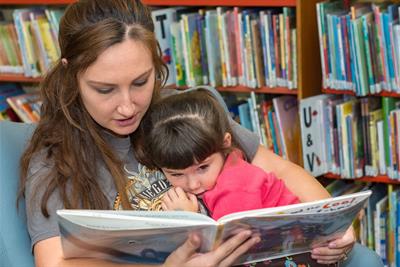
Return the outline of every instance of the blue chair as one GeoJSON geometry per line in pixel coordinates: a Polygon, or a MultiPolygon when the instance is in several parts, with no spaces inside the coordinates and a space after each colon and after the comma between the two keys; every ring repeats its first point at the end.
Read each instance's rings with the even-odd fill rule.
{"type": "Polygon", "coordinates": [[[34,259],[31,250],[30,238],[26,226],[25,204],[22,200],[17,211],[16,207],[16,199],[19,180],[19,161],[27,141],[30,137],[35,127],[33,124],[19,123],[4,121],[0,121],[0,214],[0,266],[15,267],[34,267],[34,259]]]}

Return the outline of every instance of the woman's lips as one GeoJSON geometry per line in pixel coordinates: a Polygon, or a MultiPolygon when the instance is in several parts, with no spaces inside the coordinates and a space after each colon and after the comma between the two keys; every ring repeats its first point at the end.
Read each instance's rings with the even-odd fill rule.
{"type": "Polygon", "coordinates": [[[124,127],[129,126],[135,123],[136,119],[136,116],[135,115],[127,119],[122,119],[116,120],[116,123],[119,125],[117,126],[124,127]]]}

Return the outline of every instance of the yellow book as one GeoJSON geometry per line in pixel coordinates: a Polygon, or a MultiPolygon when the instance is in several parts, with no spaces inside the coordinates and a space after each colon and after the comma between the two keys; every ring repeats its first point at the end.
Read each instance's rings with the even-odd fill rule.
{"type": "Polygon", "coordinates": [[[60,56],[55,43],[52,37],[51,32],[50,25],[46,18],[44,17],[40,17],[42,18],[38,18],[38,22],[41,36],[43,41],[45,50],[50,60],[50,64],[52,64],[56,62],[60,56]]]}
{"type": "Polygon", "coordinates": [[[22,33],[25,44],[26,52],[28,63],[32,71],[32,76],[35,77],[40,76],[37,65],[38,61],[37,57],[34,51],[33,43],[33,39],[30,31],[31,27],[31,22],[30,22],[28,17],[29,17],[28,11],[23,11],[19,13],[18,19],[19,19],[22,26],[22,33]]]}

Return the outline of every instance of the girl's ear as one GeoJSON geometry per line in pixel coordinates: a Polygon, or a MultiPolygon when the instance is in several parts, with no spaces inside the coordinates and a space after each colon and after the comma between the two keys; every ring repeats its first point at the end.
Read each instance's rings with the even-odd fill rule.
{"type": "Polygon", "coordinates": [[[229,148],[230,147],[232,143],[232,139],[231,134],[227,132],[228,133],[225,133],[223,144],[224,149],[225,148],[229,148]]]}

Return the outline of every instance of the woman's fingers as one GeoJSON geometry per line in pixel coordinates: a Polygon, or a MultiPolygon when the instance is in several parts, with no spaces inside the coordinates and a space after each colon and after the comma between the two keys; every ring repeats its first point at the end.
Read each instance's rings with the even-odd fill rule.
{"type": "Polygon", "coordinates": [[[253,245],[256,243],[255,240],[249,239],[251,235],[251,231],[244,231],[239,233],[227,240],[223,243],[216,249],[212,253],[214,254],[216,261],[220,263],[218,266],[229,266],[241,255],[245,252],[253,245]]]}
{"type": "Polygon", "coordinates": [[[188,238],[183,245],[176,249],[166,260],[162,266],[165,267],[173,267],[180,266],[184,267],[195,266],[202,266],[202,260],[203,262],[202,256],[195,257],[196,251],[201,245],[201,241],[199,237],[195,234],[191,234],[188,238]]]}
{"type": "Polygon", "coordinates": [[[339,248],[346,249],[347,251],[351,250],[354,245],[356,241],[355,233],[353,227],[351,227],[353,226],[349,227],[345,234],[341,238],[331,241],[328,245],[329,248],[339,248]]]}
{"type": "MultiPolygon", "coordinates": [[[[237,259],[255,245],[260,242],[260,237],[256,236],[249,238],[248,238],[251,234],[251,231],[250,234],[246,231],[247,233],[243,236],[244,240],[244,242],[239,246],[234,247],[234,250],[227,256],[225,256],[218,266],[220,267],[231,266],[232,266],[237,259]]],[[[243,232],[235,236],[236,237],[243,233],[243,232]]]]}
{"type": "Polygon", "coordinates": [[[317,260],[318,263],[325,264],[332,264],[342,260],[346,257],[346,250],[342,248],[332,249],[334,248],[323,247],[319,247],[321,248],[314,249],[312,252],[312,258],[316,260],[317,260]]]}

